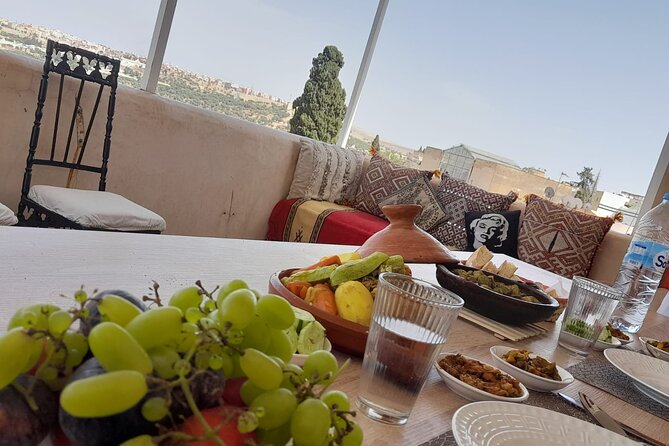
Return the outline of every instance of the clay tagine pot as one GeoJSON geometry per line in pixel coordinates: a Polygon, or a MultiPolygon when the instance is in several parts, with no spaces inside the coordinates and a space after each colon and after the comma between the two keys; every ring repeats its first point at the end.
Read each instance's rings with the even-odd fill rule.
{"type": "Polygon", "coordinates": [[[415,225],[414,221],[421,211],[423,206],[415,204],[400,204],[383,206],[382,211],[389,221],[389,225],[369,238],[357,251],[363,257],[378,251],[391,255],[401,255],[406,263],[427,263],[450,264],[458,263],[457,259],[453,257],[445,246],[432,236],[415,225]]]}

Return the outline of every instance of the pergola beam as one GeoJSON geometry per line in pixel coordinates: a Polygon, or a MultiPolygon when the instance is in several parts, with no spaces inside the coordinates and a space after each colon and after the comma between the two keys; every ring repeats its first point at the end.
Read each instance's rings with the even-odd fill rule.
{"type": "Polygon", "coordinates": [[[361,93],[369,68],[380,31],[387,8],[389,0],[379,0],[379,2],[375,16],[358,72],[342,127],[339,133],[338,145],[344,148],[348,139],[356,113],[361,93]]]}
{"type": "Polygon", "coordinates": [[[171,27],[175,11],[177,0],[161,0],[155,26],[144,72],[140,84],[140,88],[148,92],[155,93],[171,27]]]}

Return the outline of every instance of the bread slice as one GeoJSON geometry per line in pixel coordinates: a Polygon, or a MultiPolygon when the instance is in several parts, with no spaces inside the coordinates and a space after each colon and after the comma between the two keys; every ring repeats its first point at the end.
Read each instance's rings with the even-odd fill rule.
{"type": "Polygon", "coordinates": [[[501,266],[500,266],[497,274],[504,277],[509,278],[513,277],[517,269],[517,266],[510,262],[506,261],[504,261],[501,266]]]}
{"type": "Polygon", "coordinates": [[[481,268],[493,259],[493,254],[484,246],[480,246],[477,250],[473,252],[467,260],[466,259],[465,265],[476,268],[481,268]]]}
{"type": "Polygon", "coordinates": [[[498,272],[498,269],[491,259],[490,261],[485,264],[481,269],[483,271],[489,272],[495,274],[499,273],[498,272]]]}

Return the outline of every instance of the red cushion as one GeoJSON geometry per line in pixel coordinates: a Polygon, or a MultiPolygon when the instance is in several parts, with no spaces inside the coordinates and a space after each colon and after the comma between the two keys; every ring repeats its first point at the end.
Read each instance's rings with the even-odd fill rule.
{"type": "Polygon", "coordinates": [[[360,211],[352,209],[331,211],[321,214],[324,218],[315,226],[310,234],[290,234],[292,221],[298,207],[306,203],[306,200],[298,199],[280,200],[275,206],[269,218],[267,240],[280,241],[292,241],[311,242],[331,244],[362,245],[369,237],[388,225],[388,220],[360,211]]]}

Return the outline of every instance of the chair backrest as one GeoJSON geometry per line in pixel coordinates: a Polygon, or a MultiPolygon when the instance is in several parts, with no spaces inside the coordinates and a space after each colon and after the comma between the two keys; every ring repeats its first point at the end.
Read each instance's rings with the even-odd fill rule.
{"type": "MultiPolygon", "coordinates": [[[[118,75],[121,61],[54,41],[48,40],[44,67],[39,89],[34,122],[30,138],[29,149],[22,187],[22,196],[27,196],[31,185],[33,165],[42,165],[100,173],[99,190],[104,192],[106,185],[107,167],[111,143],[111,135],[118,75]],[[36,157],[44,105],[46,98],[50,72],[59,75],[59,85],[50,155],[47,159],[36,157]],[[109,91],[107,114],[102,151],[102,161],[100,166],[87,165],[82,162],[96,114],[105,88],[109,91]],[[63,95],[64,76],[72,77],[80,80],[77,94],[75,98],[66,143],[61,157],[57,150],[58,133],[63,95]],[[100,85],[88,119],[88,123],[83,134],[81,102],[86,83],[100,85]],[[78,122],[84,139],[75,142],[74,159],[68,161],[71,149],[73,133],[78,122]]],[[[69,117],[66,111],[63,117],[69,117]]]]}

